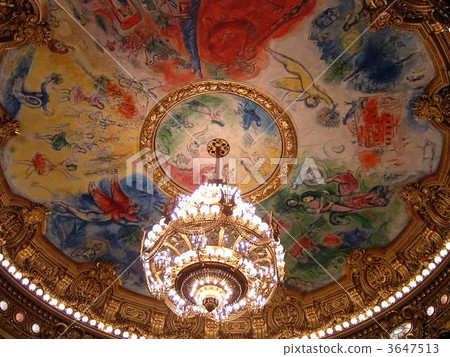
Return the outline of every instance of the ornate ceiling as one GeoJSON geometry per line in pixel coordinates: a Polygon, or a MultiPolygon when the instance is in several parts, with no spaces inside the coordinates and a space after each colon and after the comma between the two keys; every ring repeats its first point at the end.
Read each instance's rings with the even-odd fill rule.
{"type": "Polygon", "coordinates": [[[141,336],[232,337],[287,337],[322,332],[363,315],[360,322],[372,319],[366,312],[384,304],[392,305],[406,293],[400,290],[425,269],[442,262],[441,251],[449,240],[450,195],[449,190],[449,134],[448,18],[445,5],[438,1],[347,1],[329,0],[199,1],[31,1],[21,0],[0,4],[0,99],[4,113],[1,124],[1,252],[3,258],[30,281],[60,305],[85,314],[100,331],[109,326],[141,336]],[[206,142],[219,136],[231,143],[232,151],[223,168],[241,186],[244,196],[256,203],[261,217],[273,209],[281,225],[286,256],[286,279],[276,298],[264,311],[224,326],[199,319],[180,321],[163,304],[149,296],[138,257],[143,229],[158,220],[174,192],[190,192],[211,174],[212,162],[198,167],[199,182],[192,182],[196,159],[205,157],[206,142]],[[304,173],[304,163],[315,163],[314,175],[304,173]],[[297,161],[297,165],[285,164],[275,158],[297,161]]]}

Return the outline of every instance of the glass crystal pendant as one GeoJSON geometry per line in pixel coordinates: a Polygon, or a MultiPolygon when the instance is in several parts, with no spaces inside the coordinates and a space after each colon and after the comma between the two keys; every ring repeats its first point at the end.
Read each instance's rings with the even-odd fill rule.
{"type": "MultiPolygon", "coordinates": [[[[146,234],[142,242],[141,254],[149,290],[156,297],[164,300],[171,310],[178,315],[186,317],[201,314],[217,321],[230,320],[236,318],[248,310],[260,309],[269,301],[275,290],[277,285],[284,278],[284,250],[279,240],[278,224],[270,213],[266,222],[255,214],[255,207],[242,199],[238,188],[223,183],[216,178],[213,182],[205,183],[190,195],[183,195],[177,198],[165,217],[146,234]]],[[[213,153],[218,158],[227,154],[227,150],[220,150],[219,145],[226,146],[221,139],[215,139],[217,151],[213,153]]]]}

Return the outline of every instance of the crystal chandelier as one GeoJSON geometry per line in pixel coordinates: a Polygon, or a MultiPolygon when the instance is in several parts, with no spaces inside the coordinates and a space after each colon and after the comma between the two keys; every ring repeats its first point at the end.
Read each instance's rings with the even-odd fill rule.
{"type": "Polygon", "coordinates": [[[164,300],[171,310],[179,316],[186,317],[200,314],[220,322],[236,318],[248,310],[256,310],[262,308],[270,299],[277,285],[284,278],[284,250],[280,243],[277,223],[270,214],[266,223],[255,214],[255,207],[242,199],[238,189],[222,182],[218,177],[221,158],[229,152],[229,144],[224,139],[214,139],[208,145],[208,152],[216,158],[216,178],[210,182],[202,185],[191,195],[181,195],[170,208],[169,213],[145,235],[142,243],[141,254],[149,290],[156,297],[164,300]]]}

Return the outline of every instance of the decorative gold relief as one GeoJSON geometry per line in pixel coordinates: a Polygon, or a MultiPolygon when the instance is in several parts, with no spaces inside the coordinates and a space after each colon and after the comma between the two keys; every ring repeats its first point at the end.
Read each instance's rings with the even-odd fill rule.
{"type": "Polygon", "coordinates": [[[112,292],[112,288],[109,286],[116,280],[117,276],[114,265],[107,263],[97,263],[95,264],[86,264],[86,269],[82,271],[74,278],[65,295],[65,298],[69,301],[75,302],[81,309],[88,308],[95,310],[101,310],[108,298],[112,292]]]}
{"type": "Polygon", "coordinates": [[[49,26],[43,19],[45,13],[44,6],[44,2],[40,0],[8,0],[0,3],[0,49],[10,49],[18,47],[26,43],[41,45],[47,44],[50,40],[50,30],[49,26]]]}
{"type": "Polygon", "coordinates": [[[0,116],[0,145],[1,145],[5,143],[11,138],[19,134],[19,124],[16,120],[5,114],[4,114],[0,116]]]}
{"type": "Polygon", "coordinates": [[[32,277],[37,281],[43,284],[48,287],[54,288],[58,283],[65,275],[65,269],[61,268],[53,262],[46,256],[39,252],[34,251],[29,258],[24,259],[24,264],[32,277]]]}
{"type": "Polygon", "coordinates": [[[136,307],[129,304],[124,304],[120,310],[120,315],[125,319],[126,319],[139,323],[148,323],[149,319],[149,316],[148,311],[136,307]]]}
{"type": "Polygon", "coordinates": [[[46,218],[50,213],[49,209],[45,206],[41,204],[33,203],[32,203],[30,207],[27,207],[22,210],[23,220],[25,224],[31,227],[35,227],[44,224],[46,218]]]}
{"type": "Polygon", "coordinates": [[[438,92],[434,94],[428,95],[423,95],[416,99],[415,103],[413,108],[417,117],[424,120],[428,120],[434,124],[445,124],[447,130],[449,129],[450,123],[450,86],[446,86],[438,92]]]}
{"type": "Polygon", "coordinates": [[[301,328],[305,320],[305,314],[302,308],[300,300],[296,296],[289,294],[284,287],[279,287],[275,294],[272,301],[266,310],[266,319],[269,330],[273,333],[279,332],[280,330],[301,328]]]}
{"type": "Polygon", "coordinates": [[[404,264],[413,275],[421,270],[426,262],[439,250],[440,250],[443,244],[443,240],[441,236],[435,231],[431,230],[427,228],[420,234],[413,245],[404,252],[405,258],[401,260],[405,263],[404,264]]]}
{"type": "Polygon", "coordinates": [[[203,330],[204,322],[200,317],[185,318],[181,318],[173,313],[169,312],[167,319],[167,328],[165,333],[165,337],[184,338],[200,338],[204,337],[204,328],[203,330]]]}
{"type": "Polygon", "coordinates": [[[318,310],[321,314],[321,322],[330,321],[332,320],[337,322],[339,316],[343,315],[347,315],[353,312],[354,308],[352,303],[349,297],[346,293],[342,293],[330,297],[321,301],[319,305],[318,310]]]}
{"type": "Polygon", "coordinates": [[[44,231],[43,227],[39,232],[39,226],[45,227],[45,222],[44,218],[48,212],[46,208],[39,204],[32,204],[28,207],[16,206],[4,206],[0,208],[0,239],[5,240],[5,246],[12,257],[16,257],[17,253],[27,247],[32,239],[40,232],[44,231]]]}
{"type": "Polygon", "coordinates": [[[222,332],[226,335],[233,336],[237,335],[240,336],[246,336],[251,330],[250,320],[247,318],[239,318],[235,320],[230,322],[225,323],[222,329],[222,332]]]}
{"type": "Polygon", "coordinates": [[[13,206],[3,207],[0,211],[0,239],[3,239],[9,245],[18,237],[23,230],[24,226],[23,219],[20,213],[20,208],[13,206]]]}
{"type": "Polygon", "coordinates": [[[381,257],[367,254],[366,250],[360,249],[356,249],[347,254],[347,262],[350,266],[352,279],[356,287],[356,288],[367,303],[375,301],[380,298],[386,298],[394,292],[401,279],[399,272],[394,269],[393,265],[381,257]]]}
{"type": "Polygon", "coordinates": [[[439,30],[443,31],[448,30],[449,27],[450,29],[450,6],[448,2],[449,1],[441,0],[429,0],[430,3],[432,7],[431,17],[439,24],[440,24],[441,29],[439,30]]]}
{"type": "Polygon", "coordinates": [[[449,17],[448,12],[449,6],[441,0],[420,0],[416,1],[400,0],[395,1],[391,0],[366,0],[367,5],[366,14],[371,31],[378,31],[383,29],[388,26],[396,26],[404,28],[413,28],[423,23],[427,22],[432,30],[436,32],[445,32],[449,25],[449,17]]]}
{"type": "Polygon", "coordinates": [[[449,230],[450,224],[450,189],[448,186],[438,185],[427,185],[423,186],[418,183],[405,186],[402,191],[402,196],[409,205],[410,210],[418,215],[425,223],[430,224],[429,228],[433,229],[433,228],[446,234],[449,230]]]}

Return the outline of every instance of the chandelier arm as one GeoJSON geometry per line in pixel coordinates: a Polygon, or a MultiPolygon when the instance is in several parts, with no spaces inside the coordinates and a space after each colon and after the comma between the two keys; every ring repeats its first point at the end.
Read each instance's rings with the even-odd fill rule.
{"type": "Polygon", "coordinates": [[[153,258],[153,257],[163,244],[168,236],[173,232],[173,229],[169,231],[166,230],[158,239],[155,243],[152,248],[149,252],[146,252],[146,249],[144,249],[142,255],[143,255],[149,259],[153,258]]]}
{"type": "Polygon", "coordinates": [[[271,240],[264,241],[260,242],[256,242],[247,238],[248,235],[253,235],[252,232],[250,232],[248,228],[241,227],[237,225],[234,225],[234,221],[232,224],[233,226],[238,232],[242,237],[244,240],[253,245],[259,247],[265,247],[271,243],[271,240]]]}
{"type": "MultiPolygon", "coordinates": [[[[183,222],[183,225],[178,222],[174,225],[174,229],[177,230],[182,233],[187,234],[194,234],[198,233],[199,229],[198,228],[199,224],[206,223],[205,221],[200,221],[195,222],[183,222]],[[188,225],[186,228],[186,224],[188,225]],[[185,227],[182,226],[185,225],[185,227]]],[[[206,228],[203,225],[201,229],[202,233],[208,233],[214,230],[217,226],[221,225],[221,221],[217,222],[210,222],[206,228]]]]}

